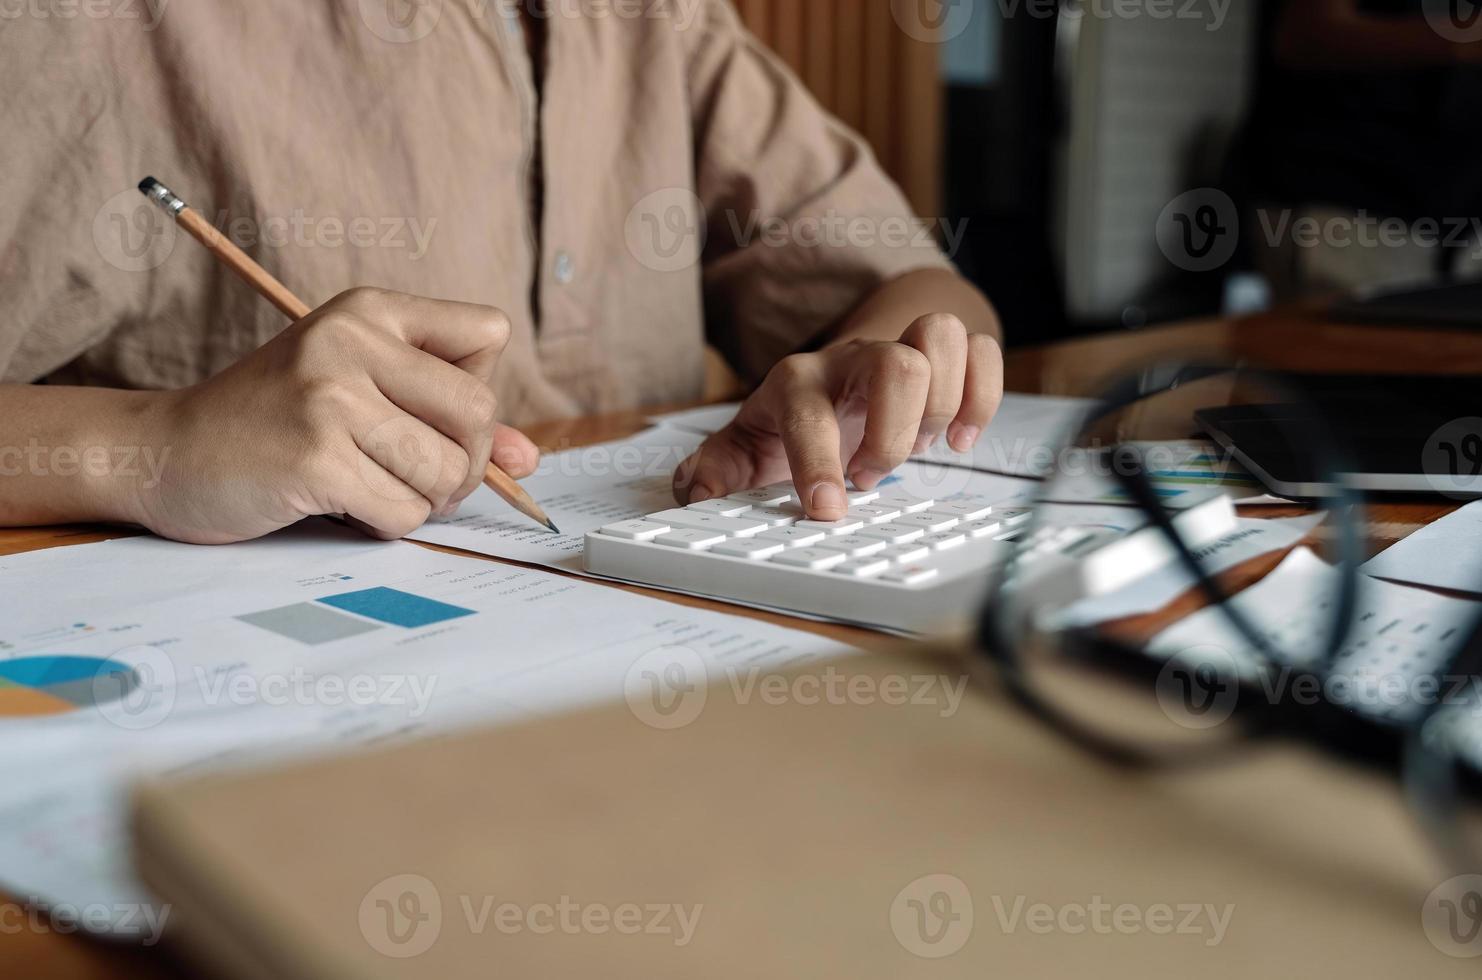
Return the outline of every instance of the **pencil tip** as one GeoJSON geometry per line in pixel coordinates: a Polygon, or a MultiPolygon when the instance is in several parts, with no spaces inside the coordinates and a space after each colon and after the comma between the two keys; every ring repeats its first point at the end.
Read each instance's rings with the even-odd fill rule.
{"type": "Polygon", "coordinates": [[[545,523],[548,528],[553,532],[559,535],[561,533],[558,528],[553,522],[548,519],[545,523]]]}

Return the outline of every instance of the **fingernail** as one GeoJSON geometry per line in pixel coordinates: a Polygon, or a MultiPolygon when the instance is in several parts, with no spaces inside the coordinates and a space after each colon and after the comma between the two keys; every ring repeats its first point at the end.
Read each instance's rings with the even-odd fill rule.
{"type": "Polygon", "coordinates": [[[971,425],[955,425],[949,436],[950,443],[957,452],[966,452],[972,449],[981,435],[981,428],[971,425]]]}
{"type": "Polygon", "coordinates": [[[837,485],[830,483],[820,483],[814,487],[810,497],[810,511],[816,513],[828,510],[847,511],[847,499],[842,489],[837,485]]]}
{"type": "Polygon", "coordinates": [[[870,469],[862,469],[852,474],[851,479],[857,488],[864,490],[871,490],[889,475],[888,472],[870,469]]]}
{"type": "Polygon", "coordinates": [[[918,436],[912,451],[912,455],[919,455],[929,450],[936,440],[937,435],[933,433],[921,432],[918,436]]]}
{"type": "Polygon", "coordinates": [[[689,495],[689,502],[693,504],[712,499],[718,495],[710,486],[703,484],[696,484],[689,495]]]}

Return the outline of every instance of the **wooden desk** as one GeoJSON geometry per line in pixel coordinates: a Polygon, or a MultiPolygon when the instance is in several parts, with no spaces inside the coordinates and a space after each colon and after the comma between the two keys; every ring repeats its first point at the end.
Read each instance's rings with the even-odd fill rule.
{"type": "MultiPolygon", "coordinates": [[[[1093,391],[1099,378],[1148,363],[1161,355],[1222,354],[1284,369],[1347,372],[1482,373],[1482,347],[1469,332],[1430,331],[1338,325],[1316,314],[1288,313],[1238,321],[1215,320],[1092,338],[1010,353],[1007,368],[1008,390],[1073,395],[1093,391]]],[[[36,978],[151,978],[187,976],[183,968],[169,958],[168,950],[142,951],[109,947],[78,938],[14,928],[15,919],[0,915],[0,975],[36,978]]],[[[621,437],[642,429],[644,413],[634,412],[541,425],[529,433],[545,449],[562,449],[621,437]]],[[[95,527],[0,530],[0,555],[127,536],[126,530],[95,527]]],[[[865,630],[817,623],[638,588],[630,589],[686,605],[723,610],[809,630],[862,646],[881,645],[882,638],[865,630]]],[[[1456,505],[1421,501],[1382,504],[1369,508],[1370,519],[1384,526],[1377,547],[1454,510],[1456,505]]],[[[1259,565],[1246,574],[1265,574],[1259,565]]],[[[1265,516],[1277,516],[1281,511],[1266,510],[1265,516]]]]}

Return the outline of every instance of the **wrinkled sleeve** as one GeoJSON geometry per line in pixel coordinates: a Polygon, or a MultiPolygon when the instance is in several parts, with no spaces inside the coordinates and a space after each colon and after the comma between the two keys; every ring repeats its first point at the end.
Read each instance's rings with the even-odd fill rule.
{"type": "Polygon", "coordinates": [[[886,175],[865,141],[819,105],[795,75],[744,28],[727,0],[700,0],[698,17],[688,29],[688,75],[696,148],[696,188],[705,218],[706,239],[702,259],[708,339],[748,381],[757,381],[781,358],[804,347],[843,318],[878,286],[911,270],[952,267],[925,228],[919,224],[899,187],[886,175]]]}
{"type": "Polygon", "coordinates": [[[129,101],[138,94],[110,78],[130,75],[133,47],[112,42],[112,35],[125,29],[87,18],[20,17],[0,26],[0,86],[7,94],[0,111],[0,251],[0,382],[30,382],[40,379],[102,341],[144,294],[151,271],[150,240],[130,223],[153,220],[138,207],[130,134],[125,123],[129,101]]]}

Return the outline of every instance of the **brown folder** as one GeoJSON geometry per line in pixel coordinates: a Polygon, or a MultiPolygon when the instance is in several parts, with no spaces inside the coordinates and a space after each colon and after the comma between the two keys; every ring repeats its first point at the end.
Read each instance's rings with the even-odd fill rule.
{"type": "Polygon", "coordinates": [[[175,939],[232,977],[851,977],[1420,977],[1475,976],[1476,961],[1447,955],[1435,888],[1445,878],[1391,780],[1293,748],[1260,748],[1237,762],[1194,772],[1136,776],[1106,768],[1038,727],[997,695],[978,686],[953,705],[963,666],[951,656],[873,655],[779,676],[737,674],[650,704],[641,696],[600,710],[250,774],[150,784],[138,792],[134,829],[140,873],[171,904],[175,939]]]}

